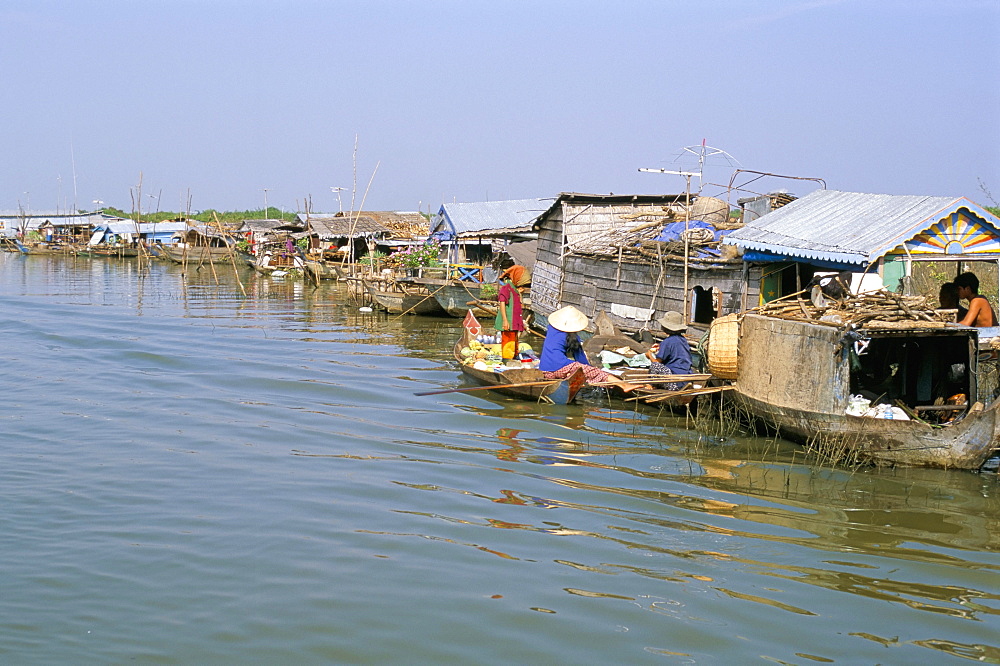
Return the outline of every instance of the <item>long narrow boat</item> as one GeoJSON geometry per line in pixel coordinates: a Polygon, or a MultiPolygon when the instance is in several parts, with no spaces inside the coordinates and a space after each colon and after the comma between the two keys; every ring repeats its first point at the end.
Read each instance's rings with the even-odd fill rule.
{"type": "Polygon", "coordinates": [[[393,280],[384,280],[373,278],[364,278],[363,282],[366,290],[375,302],[390,314],[414,314],[430,316],[444,316],[445,312],[431,294],[424,288],[418,285],[409,285],[393,280]]]}
{"type": "Polygon", "coordinates": [[[326,279],[337,280],[341,278],[335,267],[340,262],[313,258],[306,258],[304,261],[304,271],[314,280],[319,280],[326,279]]]}
{"type": "Polygon", "coordinates": [[[544,373],[536,368],[505,368],[501,371],[478,368],[467,362],[469,358],[461,353],[475,338],[473,333],[467,327],[463,327],[463,334],[456,343],[454,349],[455,358],[464,374],[478,383],[489,387],[490,391],[525,400],[555,404],[568,404],[574,401],[578,392],[586,383],[585,374],[579,369],[567,379],[546,381],[544,373]]]}
{"type": "MultiPolygon", "coordinates": [[[[980,352],[979,329],[938,321],[870,321],[856,328],[829,321],[810,322],[751,313],[739,320],[734,394],[740,407],[756,420],[834,460],[947,468],[978,469],[1000,448],[1000,402],[997,398],[997,353],[986,345],[980,352]],[[860,398],[861,408],[851,407],[860,398]]],[[[711,368],[714,348],[720,347],[713,328],[707,343],[711,368]]]]}
{"type": "Polygon", "coordinates": [[[34,241],[22,242],[15,239],[13,241],[18,251],[24,254],[35,255],[75,255],[76,251],[76,246],[71,243],[65,243],[57,241],[34,241]]]}
{"type": "Polygon", "coordinates": [[[428,290],[448,315],[461,318],[465,316],[467,311],[472,309],[476,316],[496,316],[496,300],[490,301],[481,298],[480,289],[481,285],[477,283],[453,279],[422,277],[404,279],[413,284],[421,285],[428,290]]]}
{"type": "Polygon", "coordinates": [[[82,256],[112,258],[131,258],[138,257],[140,252],[138,247],[95,245],[97,246],[87,246],[77,251],[77,256],[82,256]]]}
{"type": "Polygon", "coordinates": [[[240,265],[248,263],[248,256],[230,247],[200,246],[189,246],[185,247],[173,245],[159,245],[158,248],[166,258],[176,263],[196,264],[215,263],[229,263],[234,261],[240,265]]]}

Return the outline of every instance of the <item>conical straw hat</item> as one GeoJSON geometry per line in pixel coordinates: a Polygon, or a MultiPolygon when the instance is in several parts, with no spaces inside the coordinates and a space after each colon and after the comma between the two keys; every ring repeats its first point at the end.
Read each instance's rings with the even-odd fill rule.
{"type": "Polygon", "coordinates": [[[582,331],[586,328],[589,322],[587,317],[575,307],[570,305],[559,309],[551,313],[548,317],[548,323],[558,330],[569,333],[582,331]]]}

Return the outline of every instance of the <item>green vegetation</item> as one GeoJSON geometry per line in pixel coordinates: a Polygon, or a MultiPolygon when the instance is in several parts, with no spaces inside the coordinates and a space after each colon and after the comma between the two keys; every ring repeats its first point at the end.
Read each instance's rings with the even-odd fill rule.
{"type": "Polygon", "coordinates": [[[357,262],[363,265],[377,265],[381,259],[385,258],[385,254],[381,252],[376,250],[360,258],[357,262]]]}
{"type": "MultiPolygon", "coordinates": [[[[261,209],[238,211],[217,211],[213,209],[204,210],[189,216],[183,213],[164,211],[153,213],[141,212],[141,221],[153,223],[182,219],[191,219],[206,223],[215,223],[216,219],[225,227],[235,227],[247,219],[279,219],[288,221],[296,219],[296,212],[284,212],[274,207],[268,207],[266,211],[261,209]]],[[[111,207],[102,208],[105,213],[128,219],[135,219],[135,214],[111,207]]]]}

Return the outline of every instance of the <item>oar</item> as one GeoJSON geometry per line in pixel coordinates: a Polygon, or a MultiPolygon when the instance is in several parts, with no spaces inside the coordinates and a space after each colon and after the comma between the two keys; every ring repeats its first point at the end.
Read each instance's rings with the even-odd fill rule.
{"type": "MultiPolygon", "coordinates": [[[[626,375],[621,378],[624,382],[635,384],[658,383],[701,381],[706,381],[712,378],[712,374],[689,374],[685,375],[626,375]]],[[[591,386],[612,386],[620,382],[597,382],[589,384],[591,386]]]]}
{"type": "Polygon", "coordinates": [[[560,379],[552,380],[492,385],[453,389],[419,392],[413,394],[417,396],[422,396],[458,392],[466,392],[482,390],[522,387],[539,386],[557,383],[564,380],[560,379]]]}
{"type": "Polygon", "coordinates": [[[676,397],[705,395],[722,392],[735,389],[735,386],[727,385],[726,386],[708,387],[693,389],[687,389],[676,391],[659,391],[645,395],[626,398],[625,401],[630,401],[643,400],[649,403],[664,401],[676,397]]]}

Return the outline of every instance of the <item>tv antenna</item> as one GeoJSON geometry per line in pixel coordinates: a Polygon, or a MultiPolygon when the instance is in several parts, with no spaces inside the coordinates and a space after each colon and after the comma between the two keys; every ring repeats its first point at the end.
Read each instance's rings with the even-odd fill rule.
{"type": "Polygon", "coordinates": [[[704,138],[700,145],[683,147],[671,162],[679,165],[683,164],[690,165],[686,168],[676,170],[648,168],[640,168],[639,171],[646,172],[679,175],[684,176],[687,181],[687,194],[691,192],[690,182],[692,177],[698,177],[698,184],[697,193],[700,194],[704,183],[704,171],[706,166],[724,166],[732,168],[740,168],[740,163],[730,154],[724,150],[707,145],[704,138]],[[712,164],[712,162],[725,162],[725,164],[712,164]]]}

